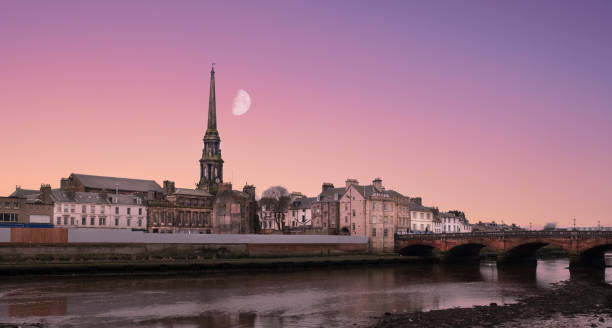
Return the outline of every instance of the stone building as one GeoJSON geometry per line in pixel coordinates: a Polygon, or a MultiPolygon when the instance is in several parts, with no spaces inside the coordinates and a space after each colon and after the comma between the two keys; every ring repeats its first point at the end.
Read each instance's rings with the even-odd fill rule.
{"type": "Polygon", "coordinates": [[[42,184],[40,190],[27,190],[17,187],[15,192],[7,197],[0,197],[0,225],[28,224],[43,225],[52,225],[51,220],[53,216],[53,201],[51,197],[51,189],[50,185],[42,184]]]}
{"type": "Polygon", "coordinates": [[[468,220],[462,217],[459,217],[452,213],[448,212],[440,212],[440,220],[442,221],[443,227],[442,232],[447,233],[468,233],[472,231],[471,223],[469,224],[468,220]]]}
{"type": "Polygon", "coordinates": [[[400,220],[404,222],[406,218],[410,200],[409,198],[393,190],[386,190],[382,184],[382,180],[378,178],[373,181],[372,185],[360,186],[356,180],[348,179],[346,191],[340,200],[340,215],[341,219],[340,226],[342,232],[350,235],[369,236],[370,249],[375,252],[392,252],[394,249],[394,236],[400,220]]]}
{"type": "Polygon", "coordinates": [[[317,198],[300,197],[292,200],[289,204],[288,212],[285,225],[290,228],[307,227],[312,227],[312,204],[317,198]]]}
{"type": "Polygon", "coordinates": [[[125,178],[100,176],[71,173],[68,178],[62,178],[60,182],[60,189],[67,191],[90,192],[103,192],[125,194],[136,195],[143,199],[150,200],[162,199],[164,195],[160,186],[153,180],[149,180],[125,178]]]}
{"type": "Polygon", "coordinates": [[[142,199],[138,196],[125,194],[108,194],[104,192],[85,192],[57,189],[52,191],[52,196],[55,202],[54,217],[54,224],[59,227],[74,228],[101,228],[146,230],[147,224],[147,208],[142,199]]]}
{"type": "Polygon", "coordinates": [[[200,179],[196,184],[197,188],[193,189],[183,188],[175,188],[174,181],[164,181],[162,194],[165,196],[160,199],[148,200],[148,231],[158,233],[177,233],[222,234],[254,233],[258,230],[257,209],[255,198],[255,186],[245,185],[242,191],[232,190],[232,183],[223,183],[223,161],[221,157],[220,136],[217,129],[215,85],[215,72],[212,68],[211,73],[207,129],[203,139],[203,149],[199,164],[200,179]]]}
{"type": "Polygon", "coordinates": [[[421,197],[416,197],[411,199],[410,204],[411,230],[411,232],[424,233],[433,233],[434,229],[434,213],[432,209],[428,207],[423,206],[421,197]]]}
{"type": "Polygon", "coordinates": [[[312,227],[315,228],[321,229],[322,233],[333,234],[340,234],[340,199],[343,195],[346,189],[347,188],[335,188],[333,184],[329,183],[323,183],[321,193],[317,196],[316,200],[312,202],[311,209],[312,223],[312,227]]]}

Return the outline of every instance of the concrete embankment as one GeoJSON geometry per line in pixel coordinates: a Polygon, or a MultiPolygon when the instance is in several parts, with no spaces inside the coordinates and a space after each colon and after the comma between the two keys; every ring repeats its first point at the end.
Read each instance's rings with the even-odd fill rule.
{"type": "Polygon", "coordinates": [[[53,275],[72,274],[152,274],[186,272],[229,271],[268,270],[288,270],[340,266],[418,263],[433,261],[427,259],[394,255],[353,254],[349,255],[306,257],[250,258],[178,260],[135,260],[64,262],[0,263],[0,275],[49,274],[53,275]]]}
{"type": "Polygon", "coordinates": [[[138,231],[131,231],[107,229],[11,229],[10,233],[0,234],[0,274],[36,274],[150,272],[212,270],[234,270],[381,263],[403,261],[422,261],[422,259],[412,259],[389,255],[377,255],[369,254],[368,237],[315,235],[303,236],[277,235],[204,235],[174,234],[151,234],[138,231]]]}

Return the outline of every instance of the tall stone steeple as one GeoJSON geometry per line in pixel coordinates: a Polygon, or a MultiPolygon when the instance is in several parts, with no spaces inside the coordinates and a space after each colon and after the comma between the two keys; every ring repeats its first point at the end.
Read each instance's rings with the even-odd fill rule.
{"type": "Polygon", "coordinates": [[[209,191],[214,194],[217,192],[218,185],[223,182],[223,161],[221,157],[220,140],[219,134],[217,129],[216,112],[215,85],[215,74],[214,67],[211,69],[208,119],[207,129],[203,139],[204,145],[202,156],[200,160],[200,179],[197,184],[197,188],[209,191]]]}

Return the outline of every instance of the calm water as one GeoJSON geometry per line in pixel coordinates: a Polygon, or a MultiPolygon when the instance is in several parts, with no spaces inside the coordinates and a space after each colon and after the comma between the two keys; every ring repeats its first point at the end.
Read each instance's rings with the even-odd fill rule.
{"type": "MultiPolygon", "coordinates": [[[[149,277],[145,276],[65,277],[4,278],[0,285],[0,322],[46,322],[51,326],[100,327],[291,327],[342,327],[354,324],[361,326],[373,323],[372,317],[388,312],[405,312],[489,304],[493,302],[500,304],[508,303],[536,288],[548,288],[551,283],[570,279],[567,260],[539,261],[537,268],[520,268],[498,269],[494,263],[484,263],[470,267],[449,267],[438,265],[393,265],[289,271],[238,273],[214,273],[149,277]]],[[[572,279],[604,279],[612,283],[612,267],[603,272],[572,274],[572,279]]]]}

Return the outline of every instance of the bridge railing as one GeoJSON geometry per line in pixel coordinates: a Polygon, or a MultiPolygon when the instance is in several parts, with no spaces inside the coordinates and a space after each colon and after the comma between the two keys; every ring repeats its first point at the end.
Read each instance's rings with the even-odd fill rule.
{"type": "Polygon", "coordinates": [[[395,240],[428,240],[451,239],[482,238],[540,238],[544,237],[561,238],[575,238],[579,239],[596,238],[612,238],[612,231],[502,231],[498,232],[483,232],[461,233],[449,233],[427,234],[395,234],[395,240]]]}

